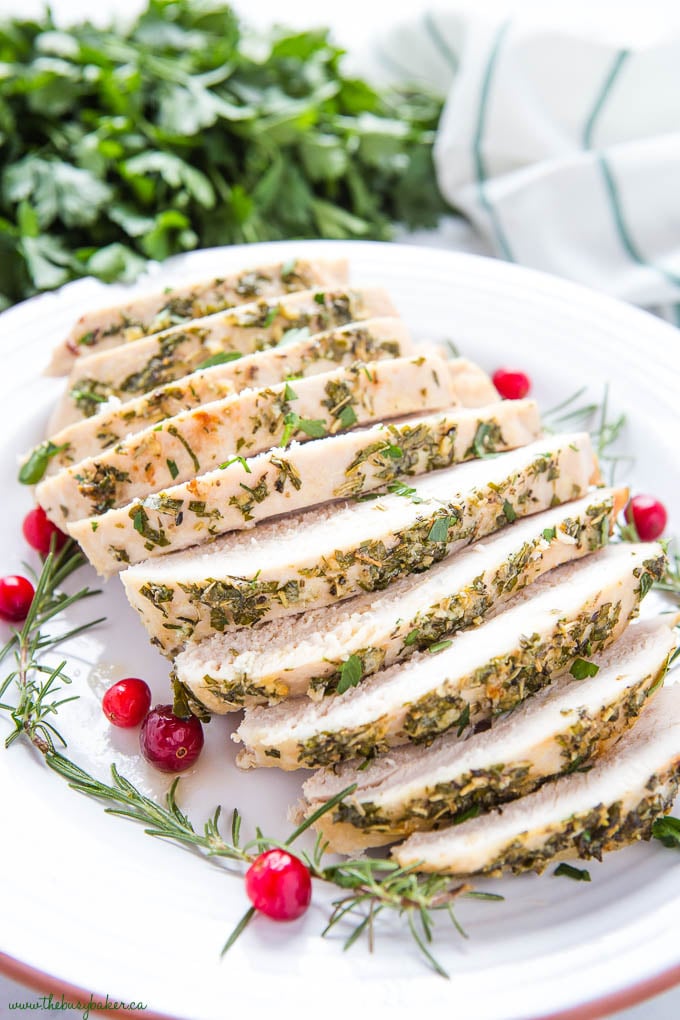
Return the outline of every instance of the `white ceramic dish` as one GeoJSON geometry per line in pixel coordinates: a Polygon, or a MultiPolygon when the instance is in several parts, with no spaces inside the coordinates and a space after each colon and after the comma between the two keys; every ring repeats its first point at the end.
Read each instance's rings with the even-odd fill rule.
{"type": "MultiPolygon", "coordinates": [[[[115,998],[145,1002],[148,1010],[188,1020],[218,1020],[230,1014],[286,1020],[359,1007],[363,1017],[384,1009],[397,1019],[439,1009],[468,1020],[601,1015],[680,980],[680,855],[653,844],[630,848],[590,866],[591,884],[534,876],[486,884],[506,895],[505,903],[461,902],[458,913],[471,938],[465,942],[441,921],[435,951],[452,975],[449,983],[427,971],[406,935],[392,925],[380,929],[374,956],[361,943],[344,955],[339,938],[319,939],[332,895],[319,888],[305,918],[285,926],[258,919],[222,962],[218,956],[223,941],[247,905],[241,882],[211,863],[145,835],[139,826],[105,815],[99,805],[72,792],[25,747],[0,750],[3,897],[0,930],[4,968],[36,983],[69,984],[115,998]]],[[[637,460],[632,476],[638,490],[654,492],[671,510],[670,533],[680,528],[680,464],[677,396],[680,383],[680,337],[675,329],[643,313],[573,285],[503,263],[429,249],[368,243],[287,243],[197,252],[165,267],[161,283],[301,254],[349,257],[353,280],[386,285],[417,337],[454,339],[461,351],[491,370],[503,364],[527,369],[544,409],[589,383],[594,397],[609,380],[613,407],[629,415],[623,445],[637,460]]],[[[18,572],[27,554],[19,529],[31,495],[16,483],[16,455],[41,437],[48,411],[63,382],[39,376],[49,352],[81,310],[111,301],[111,291],[88,280],[15,308],[1,316],[4,389],[0,420],[6,453],[3,462],[4,525],[0,536],[2,573],[18,572]]],[[[111,680],[124,675],[144,675],[152,685],[156,701],[167,701],[167,663],[153,650],[115,578],[98,599],[70,614],[69,623],[105,613],[109,622],[66,646],[80,700],[64,709],[60,721],[72,757],[103,775],[112,760],[145,789],[161,795],[167,784],[138,760],[135,733],[111,730],[101,714],[98,698],[111,680]]],[[[217,803],[241,809],[248,826],[260,825],[270,836],[286,834],[285,808],[296,799],[301,779],[271,770],[243,774],[233,768],[232,724],[223,719],[211,722],[203,760],[181,782],[181,801],[197,825],[217,803]]],[[[94,574],[83,569],[80,583],[94,583],[94,574]]]]}

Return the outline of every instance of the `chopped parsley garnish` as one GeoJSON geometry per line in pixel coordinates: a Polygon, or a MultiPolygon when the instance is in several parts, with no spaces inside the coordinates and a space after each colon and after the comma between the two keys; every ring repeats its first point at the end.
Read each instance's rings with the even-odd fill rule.
{"type": "Polygon", "coordinates": [[[672,849],[680,849],[680,819],[670,816],[662,816],[654,821],[652,828],[652,833],[653,837],[661,842],[666,847],[672,849]]]}
{"type": "Polygon", "coordinates": [[[240,359],[243,355],[239,352],[234,351],[230,352],[219,352],[205,360],[196,366],[196,370],[201,370],[235,361],[240,359]]]}
{"type": "Polygon", "coordinates": [[[433,644],[428,647],[428,652],[432,654],[436,654],[443,651],[448,648],[453,644],[452,640],[443,640],[434,644],[433,644]]]}
{"type": "Polygon", "coordinates": [[[58,454],[67,450],[70,444],[56,445],[50,441],[46,441],[36,448],[21,467],[17,479],[23,484],[31,485],[36,484],[42,479],[52,458],[58,454]]]}
{"type": "Polygon", "coordinates": [[[246,460],[243,456],[236,456],[218,465],[220,469],[225,469],[235,463],[240,463],[244,470],[248,473],[252,473],[251,469],[246,460]]]}
{"type": "Polygon", "coordinates": [[[280,445],[285,447],[296,432],[301,431],[311,438],[323,438],[326,434],[326,426],[323,420],[308,419],[302,418],[294,412],[288,412],[284,418],[284,430],[280,445]]]}
{"type": "Polygon", "coordinates": [[[582,680],[587,678],[596,676],[599,671],[599,665],[581,658],[576,658],[569,671],[572,677],[578,680],[582,680]]]}
{"type": "Polygon", "coordinates": [[[361,660],[356,654],[352,654],[342,665],[340,669],[340,678],[337,685],[337,694],[343,694],[352,687],[356,687],[360,682],[363,676],[363,668],[361,660]]]}
{"type": "Polygon", "coordinates": [[[455,724],[457,727],[457,735],[459,738],[470,723],[470,704],[466,703],[465,707],[455,724]]]}
{"type": "Polygon", "coordinates": [[[517,518],[517,514],[511,503],[506,499],[503,504],[502,508],[504,516],[509,523],[513,523],[517,518]]]}
{"type": "Polygon", "coordinates": [[[392,494],[411,499],[412,502],[416,503],[420,503],[424,501],[416,494],[416,489],[401,482],[392,482],[387,487],[387,491],[392,494]]]}
{"type": "Polygon", "coordinates": [[[341,410],[337,417],[343,428],[349,428],[359,420],[352,406],[348,405],[341,410]]]}
{"type": "Polygon", "coordinates": [[[449,517],[441,517],[435,520],[427,536],[427,541],[432,543],[443,542],[447,541],[449,528],[453,520],[449,517]]]}
{"type": "Polygon", "coordinates": [[[590,872],[586,869],[577,868],[562,861],[552,874],[557,877],[562,876],[567,877],[575,881],[591,882],[590,872]]]}

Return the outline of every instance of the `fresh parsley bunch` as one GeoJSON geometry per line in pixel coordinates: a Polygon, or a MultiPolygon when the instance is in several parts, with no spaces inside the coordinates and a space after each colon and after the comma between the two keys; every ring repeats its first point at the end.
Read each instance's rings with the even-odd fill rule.
{"type": "Polygon", "coordinates": [[[67,31],[57,29],[49,12],[39,21],[13,20],[0,25],[0,307],[89,273],[107,281],[133,279],[148,258],[159,259],[196,247],[287,238],[388,238],[394,220],[412,227],[434,225],[444,208],[432,166],[432,143],[441,110],[441,99],[421,92],[380,93],[364,81],[343,74],[342,51],[330,42],[326,30],[254,36],[243,30],[230,7],[197,0],[152,0],[133,26],[118,31],[81,24],[67,31]]]}

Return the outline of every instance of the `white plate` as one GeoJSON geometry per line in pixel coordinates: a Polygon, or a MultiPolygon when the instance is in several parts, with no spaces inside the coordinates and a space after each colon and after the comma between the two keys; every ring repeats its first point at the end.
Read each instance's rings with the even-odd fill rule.
{"type": "MultiPolygon", "coordinates": [[[[63,981],[176,1017],[204,1020],[239,1014],[285,1020],[326,1013],[330,1002],[361,1007],[362,1016],[382,1007],[398,1018],[440,1008],[468,1020],[538,1017],[589,1004],[578,1016],[597,1016],[624,1000],[596,1001],[628,988],[630,1002],[680,978],[672,969],[679,964],[680,856],[657,845],[636,846],[589,865],[592,884],[532,876],[490,884],[505,894],[505,903],[460,902],[459,915],[471,938],[465,942],[441,921],[435,950],[452,977],[449,983],[427,971],[407,937],[394,926],[381,927],[374,956],[361,944],[342,954],[340,938],[319,939],[331,896],[319,888],[305,918],[285,926],[257,919],[223,962],[218,954],[226,936],[247,905],[241,882],[211,863],[145,835],[137,825],[106,816],[99,805],[72,792],[24,746],[0,752],[0,794],[3,816],[2,949],[11,957],[63,981]]],[[[386,285],[418,338],[453,338],[462,352],[492,370],[502,364],[527,369],[544,408],[589,382],[596,396],[609,380],[613,405],[630,416],[623,443],[636,459],[635,486],[663,498],[680,526],[677,393],[680,380],[678,331],[645,314],[565,282],[498,262],[421,248],[363,243],[285,243],[199,252],[175,261],[163,275],[191,277],[298,255],[348,256],[354,281],[386,285]]],[[[108,623],[66,647],[80,700],[64,709],[61,718],[71,756],[102,775],[112,759],[146,790],[162,793],[167,784],[138,760],[135,735],[107,727],[98,700],[112,678],[141,674],[152,684],[156,700],[167,701],[167,663],[150,647],[115,578],[98,599],[71,614],[69,623],[105,613],[108,623]]],[[[15,456],[41,437],[49,407],[64,382],[39,377],[40,369],[79,311],[111,300],[104,287],[86,280],[2,315],[5,390],[0,419],[6,450],[3,467],[2,573],[17,572],[26,553],[19,529],[31,495],[15,483],[15,456]]],[[[229,721],[218,718],[207,727],[207,754],[182,783],[181,800],[197,825],[217,803],[241,809],[249,826],[260,825],[269,836],[287,833],[286,807],[296,800],[300,779],[271,770],[240,774],[234,767],[229,721]]],[[[95,579],[84,569],[80,583],[95,579]]]]}

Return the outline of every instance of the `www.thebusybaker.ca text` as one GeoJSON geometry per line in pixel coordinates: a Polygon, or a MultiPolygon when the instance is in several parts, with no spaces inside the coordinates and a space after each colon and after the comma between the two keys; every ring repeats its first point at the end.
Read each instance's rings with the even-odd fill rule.
{"type": "Polygon", "coordinates": [[[12,1002],[8,1004],[10,1010],[29,1010],[42,1009],[60,1011],[73,1010],[79,1012],[84,1020],[88,1020],[91,1011],[123,1010],[134,1011],[143,1011],[148,1008],[146,1003],[132,1001],[128,1002],[120,1000],[110,999],[108,993],[104,999],[96,998],[91,994],[89,1001],[71,1001],[62,994],[60,999],[55,998],[53,994],[38,997],[34,1000],[23,1002],[12,1002]]]}

